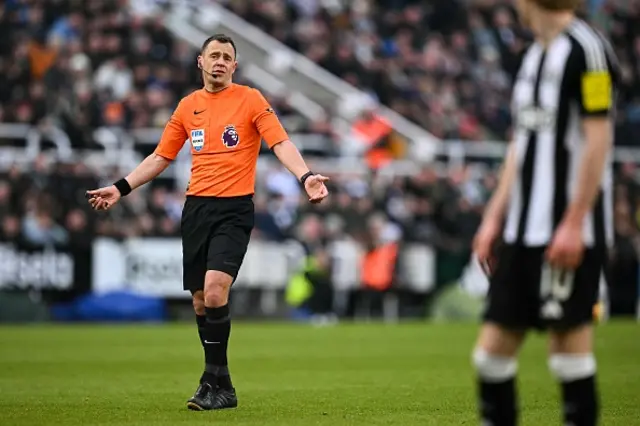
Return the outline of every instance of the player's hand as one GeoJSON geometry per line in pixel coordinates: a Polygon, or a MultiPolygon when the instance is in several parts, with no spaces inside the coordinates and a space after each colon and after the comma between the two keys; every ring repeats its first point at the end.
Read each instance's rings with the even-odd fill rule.
{"type": "Polygon", "coordinates": [[[473,240],[473,250],[484,273],[489,277],[492,273],[496,262],[494,248],[501,229],[500,221],[490,218],[486,218],[482,223],[473,240]]]}
{"type": "Polygon", "coordinates": [[[88,199],[90,204],[94,210],[107,210],[112,207],[120,200],[121,196],[119,190],[113,185],[95,190],[90,190],[86,192],[86,196],[88,199]]]}
{"type": "Polygon", "coordinates": [[[305,180],[305,189],[309,197],[309,201],[314,204],[318,203],[328,196],[328,190],[326,186],[325,187],[325,182],[329,181],[329,178],[322,175],[317,174],[309,177],[305,180]]]}
{"type": "Polygon", "coordinates": [[[556,231],[552,241],[546,252],[546,257],[551,266],[563,270],[575,270],[580,264],[582,260],[584,252],[584,243],[582,233],[582,224],[578,222],[564,220],[559,226],[556,231]]]}

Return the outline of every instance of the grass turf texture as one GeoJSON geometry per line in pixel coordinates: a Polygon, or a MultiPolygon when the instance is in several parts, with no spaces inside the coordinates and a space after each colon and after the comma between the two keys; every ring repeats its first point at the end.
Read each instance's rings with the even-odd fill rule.
{"type": "MultiPolygon", "coordinates": [[[[194,324],[146,326],[39,326],[0,327],[0,425],[145,425],[210,425],[215,424],[253,426],[324,425],[477,425],[473,376],[469,354],[478,328],[474,325],[434,325],[425,323],[386,326],[381,324],[349,325],[319,329],[294,324],[234,324],[232,332],[231,367],[240,405],[238,409],[221,412],[191,412],[186,409],[185,402],[195,389],[202,365],[202,352],[194,324]]],[[[633,323],[608,323],[598,328],[597,351],[603,400],[603,425],[640,426],[640,326],[633,323]]],[[[558,390],[546,367],[545,343],[541,336],[532,335],[524,348],[520,369],[523,425],[538,426],[559,425],[558,390]]]]}

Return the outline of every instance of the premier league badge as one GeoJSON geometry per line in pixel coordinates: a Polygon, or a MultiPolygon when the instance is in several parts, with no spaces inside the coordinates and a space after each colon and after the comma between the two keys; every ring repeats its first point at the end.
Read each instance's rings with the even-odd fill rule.
{"type": "Polygon", "coordinates": [[[236,147],[239,143],[239,136],[236,129],[234,125],[227,125],[224,130],[222,134],[222,139],[221,137],[223,143],[227,148],[231,148],[236,147]]]}

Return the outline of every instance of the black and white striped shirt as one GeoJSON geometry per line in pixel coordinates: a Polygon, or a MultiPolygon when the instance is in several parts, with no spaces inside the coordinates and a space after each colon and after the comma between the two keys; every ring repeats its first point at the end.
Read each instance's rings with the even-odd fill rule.
{"type": "MultiPolygon", "coordinates": [[[[549,244],[576,189],[582,152],[586,142],[581,125],[581,119],[590,116],[611,115],[614,109],[615,87],[619,77],[617,61],[609,44],[593,29],[583,21],[575,19],[571,25],[545,48],[536,42],[526,52],[517,76],[512,97],[512,105],[514,120],[514,140],[518,172],[511,192],[504,234],[504,242],[532,247],[540,247],[549,244]]],[[[613,239],[612,194],[613,187],[611,158],[609,158],[601,183],[600,193],[594,208],[584,222],[583,234],[585,245],[589,247],[610,245],[613,239]]]]}

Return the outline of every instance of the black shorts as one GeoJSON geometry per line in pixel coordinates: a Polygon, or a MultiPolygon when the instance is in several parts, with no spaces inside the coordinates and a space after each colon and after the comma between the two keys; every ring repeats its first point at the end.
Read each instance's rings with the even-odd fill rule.
{"type": "Polygon", "coordinates": [[[183,288],[192,292],[204,289],[204,279],[207,270],[215,270],[229,274],[235,280],[245,256],[254,224],[254,207],[252,196],[234,197],[225,198],[188,196],[183,208],[181,226],[183,261],[183,288]]]}
{"type": "Polygon", "coordinates": [[[492,322],[511,329],[524,330],[532,328],[540,330],[550,329],[557,330],[568,330],[593,321],[593,309],[598,300],[600,280],[604,270],[606,259],[606,249],[586,249],[582,265],[572,274],[563,274],[551,269],[545,259],[546,247],[534,248],[511,245],[503,245],[498,252],[497,263],[491,278],[485,313],[483,318],[485,322],[492,322]]]}

